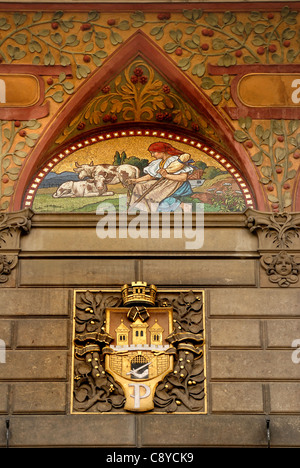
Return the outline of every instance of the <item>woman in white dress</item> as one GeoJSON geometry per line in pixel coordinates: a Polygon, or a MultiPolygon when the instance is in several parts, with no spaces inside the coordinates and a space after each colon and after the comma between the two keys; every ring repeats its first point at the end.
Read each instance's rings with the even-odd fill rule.
{"type": "Polygon", "coordinates": [[[145,175],[136,179],[130,179],[130,183],[135,184],[132,194],[129,206],[129,210],[134,208],[143,211],[150,211],[169,212],[174,211],[179,207],[181,202],[180,197],[189,196],[193,193],[191,186],[188,180],[188,175],[194,170],[189,165],[190,159],[190,155],[182,151],[175,148],[170,144],[162,142],[158,142],[150,145],[148,149],[154,159],[144,170],[145,175]]]}

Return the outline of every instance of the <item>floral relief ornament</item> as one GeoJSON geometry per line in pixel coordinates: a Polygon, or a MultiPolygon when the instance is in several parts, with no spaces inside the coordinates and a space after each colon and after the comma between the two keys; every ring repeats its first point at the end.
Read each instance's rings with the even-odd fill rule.
{"type": "Polygon", "coordinates": [[[11,213],[0,213],[0,249],[5,250],[18,249],[19,247],[20,235],[23,233],[28,233],[31,228],[31,219],[33,216],[33,211],[29,209],[26,209],[11,213]]]}
{"type": "Polygon", "coordinates": [[[8,280],[11,273],[11,271],[16,265],[18,260],[17,256],[12,256],[0,255],[0,284],[2,283],[6,283],[8,280]]]}
{"type": "Polygon", "coordinates": [[[20,247],[20,236],[25,233],[29,233],[31,226],[31,220],[33,213],[30,209],[26,209],[12,213],[0,213],[0,285],[7,282],[12,271],[16,266],[18,262],[18,256],[16,253],[20,247]]]}
{"type": "Polygon", "coordinates": [[[296,213],[288,213],[284,212],[278,213],[265,213],[250,209],[245,212],[247,218],[245,222],[251,233],[257,231],[260,242],[260,248],[272,247],[273,248],[295,248],[298,243],[300,237],[299,233],[300,225],[300,215],[296,213]]]}
{"type": "Polygon", "coordinates": [[[206,133],[218,138],[214,129],[209,126],[203,116],[184,101],[169,84],[165,83],[162,77],[149,65],[143,59],[137,59],[112,81],[104,86],[100,91],[82,110],[78,115],[74,117],[68,126],[57,139],[55,143],[60,144],[76,130],[86,130],[101,124],[112,124],[131,121],[144,121],[169,122],[189,129],[195,132],[206,133]]]}

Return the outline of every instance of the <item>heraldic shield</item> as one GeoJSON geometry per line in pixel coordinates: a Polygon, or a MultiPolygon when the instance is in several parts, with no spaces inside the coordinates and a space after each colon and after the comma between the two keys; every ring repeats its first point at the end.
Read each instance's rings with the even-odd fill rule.
{"type": "Polygon", "coordinates": [[[129,308],[122,308],[106,309],[106,331],[113,339],[109,347],[103,349],[105,356],[105,368],[123,388],[126,399],[124,409],[131,411],[145,411],[152,410],[154,406],[153,400],[156,386],[167,374],[173,370],[173,346],[165,340],[172,331],[172,308],[155,308],[148,309],[144,306],[133,306],[129,308]]]}
{"type": "Polygon", "coordinates": [[[139,281],[123,285],[119,291],[111,294],[111,290],[91,291],[75,291],[74,302],[74,337],[72,407],[73,412],[103,412],[114,411],[143,412],[154,411],[159,412],[190,411],[205,412],[205,379],[203,291],[158,291],[155,285],[148,285],[144,282],[139,281]]]}
{"type": "Polygon", "coordinates": [[[153,284],[147,287],[145,283],[140,282],[122,286],[123,305],[131,306],[127,308],[112,308],[106,310],[106,331],[112,338],[110,346],[103,349],[105,356],[105,368],[123,388],[126,400],[124,409],[130,411],[145,411],[152,410],[154,406],[154,393],[157,385],[167,374],[173,370],[173,347],[166,340],[172,331],[173,326],[172,308],[161,308],[153,307],[156,295],[156,288],[153,284]]]}

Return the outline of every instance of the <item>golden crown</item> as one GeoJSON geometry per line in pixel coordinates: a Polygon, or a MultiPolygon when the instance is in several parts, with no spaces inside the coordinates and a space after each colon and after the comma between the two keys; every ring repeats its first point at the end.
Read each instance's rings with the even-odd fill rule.
{"type": "Polygon", "coordinates": [[[156,296],[157,290],[156,286],[152,284],[148,286],[146,282],[138,281],[136,282],[132,282],[130,287],[128,284],[123,285],[121,289],[122,297],[124,305],[135,303],[145,303],[155,305],[156,296]]]}

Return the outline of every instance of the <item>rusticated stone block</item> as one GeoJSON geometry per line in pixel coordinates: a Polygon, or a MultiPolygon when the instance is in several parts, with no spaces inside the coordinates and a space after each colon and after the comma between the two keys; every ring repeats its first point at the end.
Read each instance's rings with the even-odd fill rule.
{"type": "Polygon", "coordinates": [[[215,319],[210,321],[210,346],[215,347],[261,347],[260,323],[259,320],[223,319],[215,319]]]}
{"type": "Polygon", "coordinates": [[[25,321],[19,321],[17,325],[17,347],[67,347],[68,343],[68,323],[66,320],[36,319],[30,319],[25,321]]]}
{"type": "Polygon", "coordinates": [[[239,288],[233,288],[229,289],[214,289],[210,291],[210,316],[220,316],[224,315],[237,316],[266,316],[270,317],[275,316],[299,316],[300,290],[295,289],[291,290],[279,289],[239,288]]]}
{"type": "Polygon", "coordinates": [[[255,274],[255,260],[225,259],[195,259],[191,260],[181,259],[168,259],[166,260],[148,259],[143,261],[143,279],[150,284],[153,283],[157,285],[186,285],[184,284],[200,286],[215,285],[232,286],[230,285],[254,286],[256,281],[255,274]]]}
{"type": "Polygon", "coordinates": [[[268,347],[285,348],[291,346],[294,340],[300,340],[300,321],[296,319],[294,320],[290,319],[282,320],[267,320],[267,341],[268,347]]]}
{"type": "MultiPolygon", "coordinates": [[[[270,384],[270,397],[271,413],[300,413],[300,382],[274,382],[270,384]]],[[[300,370],[300,364],[298,365],[298,374],[300,370]]],[[[295,364],[295,368],[297,365],[295,364]]]]}
{"type": "Polygon", "coordinates": [[[211,378],[216,379],[262,379],[266,380],[281,379],[299,379],[299,367],[292,362],[291,355],[291,351],[277,350],[228,350],[224,351],[214,350],[210,352],[211,366],[211,378]]]}
{"type": "MultiPolygon", "coordinates": [[[[160,415],[146,415],[141,417],[140,425],[141,429],[141,445],[151,447],[233,447],[267,447],[266,428],[266,415],[218,415],[190,415],[184,418],[178,415],[171,415],[163,417],[160,415]]],[[[271,417],[271,447],[300,447],[299,415],[275,416],[271,417]]]]}
{"type": "Polygon", "coordinates": [[[265,418],[257,415],[248,416],[238,415],[189,415],[185,418],[178,415],[171,415],[164,417],[152,415],[148,415],[141,418],[141,438],[142,445],[152,447],[206,447],[239,446],[256,445],[261,446],[265,444],[265,418]]]}
{"type": "Polygon", "coordinates": [[[263,412],[263,397],[262,384],[254,382],[224,382],[220,383],[211,383],[211,404],[212,412],[247,413],[254,413],[263,412]]]}
{"type": "Polygon", "coordinates": [[[66,384],[63,382],[28,382],[26,383],[16,383],[13,388],[12,411],[14,413],[27,413],[50,412],[66,412],[66,384]]]}
{"type": "MultiPolygon", "coordinates": [[[[11,418],[10,430],[11,428],[10,447],[69,447],[73,448],[82,447],[135,447],[136,443],[136,436],[135,429],[136,421],[135,416],[131,415],[82,415],[46,415],[16,415],[11,418]]],[[[0,431],[0,446],[5,446],[5,440],[4,431],[0,431]]],[[[0,420],[0,427],[4,427],[5,421],[0,420]]]]}
{"type": "Polygon", "coordinates": [[[53,289],[35,288],[5,289],[0,288],[0,316],[15,316],[36,315],[40,316],[45,315],[55,315],[64,316],[69,315],[68,301],[69,299],[69,291],[61,288],[53,289]]]}
{"type": "Polygon", "coordinates": [[[15,351],[6,351],[6,363],[1,366],[1,379],[5,380],[9,379],[14,380],[51,379],[65,379],[67,374],[66,363],[67,365],[67,358],[66,351],[38,350],[19,350],[15,351]]]}
{"type": "Polygon", "coordinates": [[[169,250],[171,241],[173,252],[178,252],[187,251],[187,242],[194,242],[196,247],[191,251],[222,251],[237,252],[254,251],[257,247],[257,239],[247,230],[243,228],[229,227],[223,230],[205,225],[204,230],[204,242],[202,247],[201,243],[202,237],[196,238],[195,230],[195,226],[189,230],[189,239],[184,233],[187,228],[182,220],[182,230],[177,231],[177,239],[174,235],[174,229],[171,221],[169,236],[163,237],[162,227],[157,228],[158,236],[156,239],[151,231],[151,226],[150,222],[144,238],[140,237],[132,238],[127,230],[127,236],[118,240],[119,230],[117,225],[116,231],[117,241],[108,237],[103,239],[98,239],[96,231],[96,226],[84,228],[84,235],[78,235],[78,229],[71,229],[68,227],[49,227],[45,229],[32,228],[29,236],[23,236],[21,243],[23,252],[32,251],[33,244],[36,251],[43,252],[55,251],[73,253],[77,251],[94,252],[95,250],[104,251],[112,251],[112,242],[114,242],[114,252],[128,252],[132,251],[157,252],[164,252],[169,250]]]}
{"type": "MultiPolygon", "coordinates": [[[[8,401],[9,389],[9,385],[5,383],[1,383],[0,386],[0,413],[7,413],[8,411],[8,401]]],[[[4,364],[0,364],[0,372],[3,365],[4,364]]]]}
{"type": "MultiPolygon", "coordinates": [[[[5,347],[6,349],[11,347],[12,345],[12,336],[13,322],[10,320],[0,320],[0,340],[3,340],[5,345],[5,347]]],[[[1,363],[1,359],[0,361],[1,363]]]]}
{"type": "Polygon", "coordinates": [[[57,259],[37,259],[33,260],[23,259],[20,260],[20,282],[22,286],[30,286],[37,285],[44,286],[51,285],[64,286],[69,285],[73,286],[82,285],[88,285],[99,286],[99,284],[106,285],[129,283],[135,279],[135,260],[97,259],[61,259],[57,259]]]}

